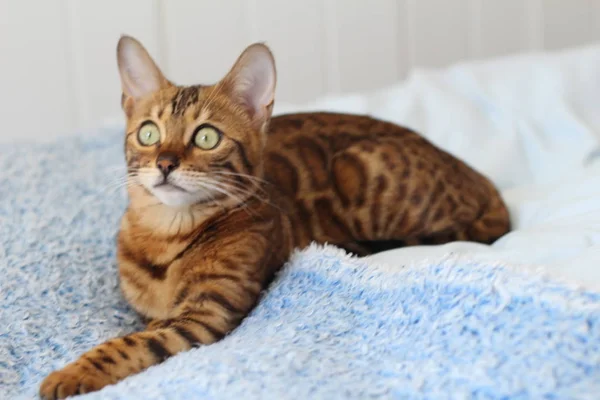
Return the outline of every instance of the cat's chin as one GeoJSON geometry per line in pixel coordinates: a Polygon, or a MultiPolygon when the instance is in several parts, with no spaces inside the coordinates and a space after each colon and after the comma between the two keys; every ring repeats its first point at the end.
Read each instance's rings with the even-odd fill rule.
{"type": "Polygon", "coordinates": [[[150,191],[159,201],[165,205],[171,207],[184,207],[199,203],[207,199],[208,197],[206,193],[199,192],[193,193],[185,191],[169,185],[163,185],[161,186],[151,188],[150,191]]]}

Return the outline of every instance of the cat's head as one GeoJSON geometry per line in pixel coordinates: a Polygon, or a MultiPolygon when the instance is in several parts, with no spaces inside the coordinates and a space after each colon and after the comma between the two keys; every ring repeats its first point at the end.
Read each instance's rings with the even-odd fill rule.
{"type": "Polygon", "coordinates": [[[249,189],[243,185],[250,185],[262,176],[262,154],[266,139],[266,132],[273,107],[276,77],[274,59],[268,48],[262,44],[253,44],[244,51],[224,78],[214,85],[178,86],[168,81],[143,46],[133,38],[124,35],[118,43],[117,55],[123,93],[122,106],[127,118],[125,145],[130,184],[139,186],[166,205],[177,207],[230,199],[249,189]]]}

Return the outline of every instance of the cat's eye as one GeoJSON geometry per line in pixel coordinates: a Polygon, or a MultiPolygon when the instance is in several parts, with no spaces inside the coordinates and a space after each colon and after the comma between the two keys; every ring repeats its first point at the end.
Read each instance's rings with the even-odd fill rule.
{"type": "Polygon", "coordinates": [[[193,137],[193,141],[194,145],[204,150],[210,150],[215,148],[219,143],[221,139],[221,133],[215,128],[209,125],[201,125],[196,131],[193,137]]]}
{"type": "Polygon", "coordinates": [[[151,122],[145,122],[141,127],[138,132],[138,139],[139,143],[145,146],[150,146],[155,144],[159,142],[160,138],[160,131],[157,125],[151,122]]]}

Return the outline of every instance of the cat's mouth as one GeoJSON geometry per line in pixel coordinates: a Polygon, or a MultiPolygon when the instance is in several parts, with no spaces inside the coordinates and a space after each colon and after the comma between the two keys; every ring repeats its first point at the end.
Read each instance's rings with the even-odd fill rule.
{"type": "Polygon", "coordinates": [[[145,181],[141,183],[148,189],[148,191],[165,205],[177,207],[186,206],[193,204],[197,204],[207,199],[211,198],[211,194],[201,188],[189,187],[182,182],[177,181],[177,177],[172,178],[169,176],[168,180],[163,177],[155,177],[156,181],[152,182],[145,181]]]}
{"type": "Polygon", "coordinates": [[[154,185],[155,190],[156,189],[160,189],[169,192],[181,192],[188,193],[188,191],[181,187],[169,182],[165,180],[164,181],[158,184],[154,185]]]}

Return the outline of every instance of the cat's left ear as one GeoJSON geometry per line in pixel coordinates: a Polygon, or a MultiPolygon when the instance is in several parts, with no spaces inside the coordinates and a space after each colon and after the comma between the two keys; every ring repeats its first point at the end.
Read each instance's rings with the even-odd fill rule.
{"type": "Polygon", "coordinates": [[[171,84],[164,76],[152,58],[142,44],[134,38],[125,35],[120,38],[117,48],[117,58],[122,87],[123,93],[122,101],[124,110],[127,114],[130,105],[136,100],[149,95],[167,87],[171,84]]]}
{"type": "Polygon", "coordinates": [[[256,43],[246,48],[227,75],[219,84],[235,102],[246,110],[254,125],[259,129],[263,129],[270,118],[274,102],[276,82],[276,73],[274,57],[268,47],[261,43],[256,43]]]}

